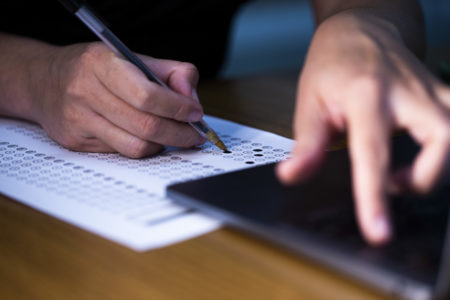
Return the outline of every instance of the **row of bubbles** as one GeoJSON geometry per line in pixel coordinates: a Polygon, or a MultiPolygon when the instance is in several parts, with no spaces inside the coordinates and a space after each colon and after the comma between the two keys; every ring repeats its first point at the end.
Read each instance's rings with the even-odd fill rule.
{"type": "Polygon", "coordinates": [[[153,193],[123,181],[80,165],[23,147],[4,141],[0,141],[0,175],[44,190],[49,193],[55,194],[64,198],[68,198],[81,204],[113,214],[131,214],[137,211],[151,207],[161,202],[167,202],[167,200],[153,193]]]}

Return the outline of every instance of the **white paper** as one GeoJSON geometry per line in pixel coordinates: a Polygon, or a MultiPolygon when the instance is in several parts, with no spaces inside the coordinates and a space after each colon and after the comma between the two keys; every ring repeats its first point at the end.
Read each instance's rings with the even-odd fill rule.
{"type": "Polygon", "coordinates": [[[157,248],[188,239],[214,230],[221,226],[219,222],[196,212],[175,204],[165,197],[165,189],[169,184],[222,173],[285,159],[289,154],[294,141],[280,136],[220,119],[206,116],[205,120],[219,135],[232,153],[226,154],[209,143],[194,149],[168,149],[160,155],[143,159],[130,159],[118,154],[86,153],[70,151],[51,141],[40,126],[20,121],[0,118],[0,192],[27,205],[116,242],[139,251],[157,248]]]}

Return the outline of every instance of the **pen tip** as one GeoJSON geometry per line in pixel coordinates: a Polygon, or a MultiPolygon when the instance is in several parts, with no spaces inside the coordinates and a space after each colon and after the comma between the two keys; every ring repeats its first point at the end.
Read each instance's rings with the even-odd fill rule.
{"type": "Polygon", "coordinates": [[[228,150],[224,143],[220,140],[215,144],[218,148],[219,148],[224,151],[228,151],[228,150]]]}
{"type": "Polygon", "coordinates": [[[220,139],[217,135],[216,133],[211,130],[207,133],[206,133],[208,140],[218,147],[219,148],[224,151],[228,151],[227,147],[225,145],[220,139]]]}

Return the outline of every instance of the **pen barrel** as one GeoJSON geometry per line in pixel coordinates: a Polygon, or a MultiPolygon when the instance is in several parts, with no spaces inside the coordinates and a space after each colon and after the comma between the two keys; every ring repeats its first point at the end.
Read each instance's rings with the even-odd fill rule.
{"type": "Polygon", "coordinates": [[[70,13],[75,14],[82,6],[81,2],[73,0],[58,0],[70,13]]]}
{"type": "MultiPolygon", "coordinates": [[[[73,0],[59,0],[68,10],[72,12],[94,33],[115,53],[120,56],[129,61],[141,70],[149,80],[158,84],[165,88],[169,89],[169,87],[155,75],[145,63],[136,55],[111,32],[95,14],[84,5],[81,5],[77,2],[73,0]]],[[[226,150],[226,147],[214,131],[205,121],[201,120],[200,121],[189,123],[199,134],[217,146],[221,149],[226,150]]]]}
{"type": "Polygon", "coordinates": [[[157,83],[165,88],[169,89],[169,87],[152,72],[144,63],[141,59],[140,59],[122,42],[107,28],[105,28],[102,33],[103,38],[113,45],[115,49],[117,54],[122,57],[129,61],[141,70],[148,79],[153,82],[157,83]]]}
{"type": "Polygon", "coordinates": [[[192,127],[204,137],[207,137],[207,133],[209,132],[213,132],[213,131],[209,126],[207,123],[202,120],[201,121],[193,122],[189,123],[192,127]]]}
{"type": "Polygon", "coordinates": [[[87,26],[117,55],[129,61],[139,68],[150,81],[157,83],[163,87],[168,88],[168,86],[155,75],[122,41],[110,30],[101,21],[94,13],[85,6],[81,6],[76,12],[75,15],[87,26]]]}

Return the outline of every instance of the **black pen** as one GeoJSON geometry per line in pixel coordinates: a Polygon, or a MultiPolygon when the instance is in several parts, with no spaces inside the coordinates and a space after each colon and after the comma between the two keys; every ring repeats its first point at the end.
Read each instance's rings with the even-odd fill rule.
{"type": "MultiPolygon", "coordinates": [[[[150,81],[154,82],[168,89],[170,88],[152,72],[130,49],[117,38],[100,19],[84,4],[75,0],[59,0],[60,3],[71,13],[75,15],[94,33],[117,55],[126,59],[132,63],[142,71],[150,81]]],[[[196,122],[189,122],[190,125],[198,132],[223,151],[227,151],[227,148],[214,131],[204,120],[196,122]]]]}

